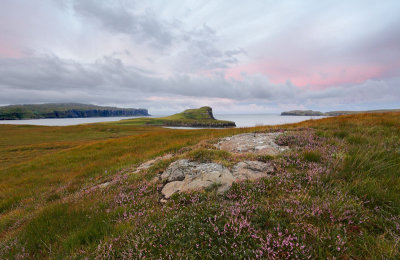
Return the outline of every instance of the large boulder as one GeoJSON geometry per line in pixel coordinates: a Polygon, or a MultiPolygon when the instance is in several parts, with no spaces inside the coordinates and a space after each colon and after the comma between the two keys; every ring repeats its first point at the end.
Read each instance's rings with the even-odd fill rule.
{"type": "Polygon", "coordinates": [[[220,164],[214,163],[203,163],[193,162],[183,159],[184,160],[179,160],[171,164],[161,176],[161,180],[167,183],[162,190],[162,194],[167,198],[176,192],[181,191],[186,191],[206,188],[214,184],[220,185],[217,191],[222,192],[229,188],[229,187],[235,179],[230,171],[225,167],[220,164]]]}
{"type": "Polygon", "coordinates": [[[243,180],[254,180],[258,178],[269,176],[274,170],[271,164],[257,161],[246,161],[236,164],[232,169],[232,171],[220,164],[214,163],[206,163],[194,162],[184,159],[175,162],[170,165],[161,176],[161,179],[165,184],[161,192],[164,197],[168,199],[176,192],[182,192],[194,190],[203,189],[216,184],[218,185],[217,193],[221,193],[229,189],[234,181],[243,180]]]}

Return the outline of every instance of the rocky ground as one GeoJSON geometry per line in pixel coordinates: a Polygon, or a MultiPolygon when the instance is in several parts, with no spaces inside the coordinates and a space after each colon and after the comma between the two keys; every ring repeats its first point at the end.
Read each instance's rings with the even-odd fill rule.
{"type": "MultiPolygon", "coordinates": [[[[186,159],[181,159],[170,164],[168,168],[161,174],[160,179],[164,185],[161,191],[163,198],[161,201],[164,202],[175,193],[195,190],[207,188],[214,185],[218,186],[217,193],[222,193],[228,190],[234,181],[253,180],[263,177],[267,177],[274,174],[274,168],[271,162],[265,162],[254,160],[247,160],[241,161],[229,168],[219,163],[201,162],[190,161],[186,159]]],[[[218,149],[226,151],[235,154],[276,155],[288,149],[288,147],[276,145],[275,140],[281,133],[247,133],[224,138],[214,145],[218,149]]]]}
{"type": "MultiPolygon", "coordinates": [[[[234,182],[239,181],[248,180],[252,181],[262,177],[268,177],[274,175],[275,171],[274,167],[271,161],[264,162],[259,160],[252,160],[247,158],[250,156],[275,156],[289,149],[287,146],[279,145],[275,142],[276,138],[283,133],[278,132],[272,133],[250,133],[235,135],[221,139],[210,148],[231,153],[239,156],[244,155],[243,160],[240,160],[235,164],[228,167],[220,163],[210,162],[201,162],[194,160],[190,160],[184,157],[173,162],[152,181],[155,182],[161,182],[161,202],[165,202],[175,193],[205,189],[213,186],[217,186],[217,192],[221,194],[229,189],[234,182]]],[[[126,169],[113,179],[88,188],[83,191],[85,193],[92,192],[96,190],[105,188],[111,185],[114,185],[129,175],[135,174],[147,170],[156,164],[173,158],[173,154],[169,154],[155,158],[131,169],[126,169]]]]}

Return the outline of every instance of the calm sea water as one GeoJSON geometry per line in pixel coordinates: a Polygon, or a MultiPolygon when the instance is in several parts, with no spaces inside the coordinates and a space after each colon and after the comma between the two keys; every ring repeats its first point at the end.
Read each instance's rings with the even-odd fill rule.
{"type": "MultiPolygon", "coordinates": [[[[215,118],[222,120],[227,120],[235,122],[237,127],[250,127],[264,125],[277,125],[290,123],[294,123],[311,119],[323,118],[324,117],[298,116],[281,116],[278,114],[233,114],[229,115],[217,114],[216,113],[215,118]]],[[[48,119],[17,120],[0,120],[0,124],[27,124],[34,125],[57,126],[63,126],[83,124],[91,123],[104,122],[117,121],[125,119],[134,118],[139,118],[137,117],[100,117],[96,118],[70,118],[48,119]]],[[[154,115],[150,117],[159,117],[162,115],[154,115]]],[[[191,129],[189,128],[181,128],[184,129],[191,129]]]]}
{"type": "Polygon", "coordinates": [[[279,114],[249,114],[247,115],[215,115],[215,118],[222,120],[227,120],[235,122],[237,127],[249,127],[265,125],[279,125],[283,124],[294,123],[304,121],[311,119],[316,119],[323,118],[323,116],[282,116],[279,114]]]}
{"type": "Polygon", "coordinates": [[[90,118],[63,118],[45,119],[41,119],[19,120],[0,120],[0,124],[25,124],[34,125],[55,126],[62,126],[75,125],[92,123],[105,122],[117,121],[125,119],[136,118],[141,118],[139,117],[92,117],[90,118]]]}

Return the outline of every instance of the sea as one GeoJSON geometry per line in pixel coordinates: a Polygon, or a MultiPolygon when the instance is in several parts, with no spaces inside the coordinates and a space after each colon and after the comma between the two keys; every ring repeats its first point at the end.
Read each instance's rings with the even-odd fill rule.
{"type": "MultiPolygon", "coordinates": [[[[279,114],[214,114],[215,119],[234,121],[237,127],[250,127],[268,125],[277,125],[300,122],[306,120],[324,118],[324,116],[282,116],[279,114]]],[[[21,124],[32,125],[55,126],[64,126],[84,124],[104,122],[109,122],[116,121],[133,118],[140,118],[138,117],[94,117],[92,118],[67,118],[45,119],[16,120],[0,120],[0,124],[21,124]]],[[[176,129],[195,129],[197,128],[183,127],[170,127],[176,129]]],[[[149,117],[158,117],[165,116],[167,115],[153,115],[149,117]]]]}

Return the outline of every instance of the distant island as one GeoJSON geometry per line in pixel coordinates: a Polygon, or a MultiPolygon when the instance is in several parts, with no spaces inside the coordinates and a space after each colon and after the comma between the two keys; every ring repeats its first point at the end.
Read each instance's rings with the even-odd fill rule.
{"type": "Polygon", "coordinates": [[[129,116],[149,116],[147,109],[139,108],[141,109],[129,108],[121,108],[104,106],[100,106],[88,104],[72,103],[49,103],[47,104],[36,104],[16,105],[12,105],[0,107],[0,120],[10,120],[33,119],[56,118],[75,118],[98,117],[106,117],[129,116]]]}
{"type": "Polygon", "coordinates": [[[235,122],[223,120],[218,120],[214,118],[211,107],[206,106],[196,109],[188,109],[180,113],[175,114],[170,116],[157,118],[140,118],[123,120],[113,123],[120,125],[134,125],[138,126],[142,125],[159,126],[184,127],[208,127],[217,128],[234,127],[236,126],[235,122]]]}
{"type": "Polygon", "coordinates": [[[399,112],[400,110],[400,109],[386,109],[384,110],[377,110],[357,111],[336,111],[324,112],[309,110],[298,110],[286,111],[281,113],[281,116],[333,116],[348,115],[352,114],[369,113],[373,113],[394,112],[399,112]]]}

